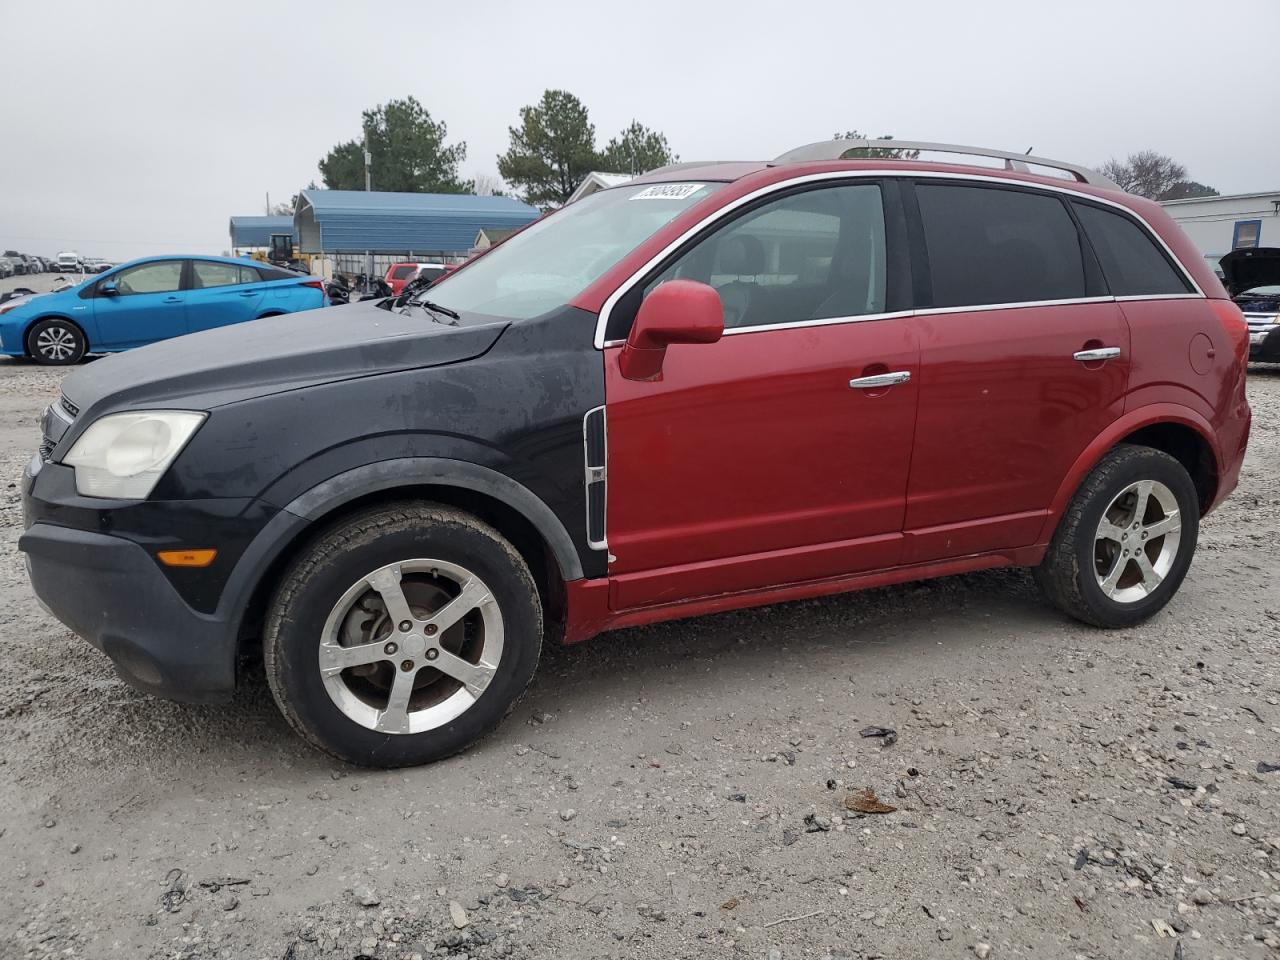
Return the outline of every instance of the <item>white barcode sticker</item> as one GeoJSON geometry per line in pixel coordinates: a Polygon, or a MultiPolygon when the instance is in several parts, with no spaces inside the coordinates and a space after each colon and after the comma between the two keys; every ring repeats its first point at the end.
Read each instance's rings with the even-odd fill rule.
{"type": "Polygon", "coordinates": [[[704,187],[704,183],[669,183],[653,185],[646,188],[629,199],[633,200],[685,200],[704,187]]]}

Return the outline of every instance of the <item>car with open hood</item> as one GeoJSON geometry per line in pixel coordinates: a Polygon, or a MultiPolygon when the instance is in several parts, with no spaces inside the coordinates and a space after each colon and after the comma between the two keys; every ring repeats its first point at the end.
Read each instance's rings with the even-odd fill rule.
{"type": "Polygon", "coordinates": [[[1220,259],[1219,264],[1227,290],[1242,310],[1250,331],[1250,359],[1265,362],[1280,362],[1280,248],[1252,248],[1235,250],[1220,259]]]}
{"type": "MultiPolygon", "coordinates": [[[[948,163],[883,153],[884,142],[819,141],[767,162],[675,164],[572,202],[410,296],[300,313],[190,335],[94,363],[67,378],[23,479],[24,552],[35,594],[63,622],[109,656],[128,683],[159,695],[206,702],[228,698],[245,670],[262,670],[286,719],[308,741],[351,762],[388,767],[430,761],[462,750],[500,723],[532,678],[544,643],[577,643],[605,630],[995,567],[1028,566],[1052,604],[1088,625],[1123,629],[1158,613],[1176,593],[1195,555],[1199,521],[1235,488],[1248,437],[1246,322],[1210,268],[1164,210],[1080,166],[1018,154],[892,140],[895,150],[946,152],[948,163]]],[[[790,613],[781,606],[767,616],[782,631],[790,613]]]]}

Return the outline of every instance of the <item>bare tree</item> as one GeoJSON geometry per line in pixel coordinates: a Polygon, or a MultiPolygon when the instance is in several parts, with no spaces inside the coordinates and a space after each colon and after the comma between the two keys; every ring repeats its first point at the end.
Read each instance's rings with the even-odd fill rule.
{"type": "Polygon", "coordinates": [[[475,194],[479,196],[504,196],[503,181],[499,178],[490,174],[478,173],[473,178],[475,194]]]}
{"type": "Polygon", "coordinates": [[[1127,192],[1155,200],[1178,199],[1190,196],[1215,196],[1218,192],[1211,187],[1188,180],[1186,168],[1172,158],[1152,150],[1145,150],[1130,155],[1123,161],[1112,158],[1101,166],[1101,172],[1127,192]]]}

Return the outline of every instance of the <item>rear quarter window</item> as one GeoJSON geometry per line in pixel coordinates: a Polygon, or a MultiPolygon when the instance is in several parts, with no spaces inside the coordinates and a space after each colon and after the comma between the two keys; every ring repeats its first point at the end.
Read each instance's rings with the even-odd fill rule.
{"type": "Polygon", "coordinates": [[[1086,203],[1073,201],[1073,207],[1098,258],[1112,296],[1156,296],[1188,293],[1193,291],[1185,278],[1146,230],[1125,214],[1086,203]]]}

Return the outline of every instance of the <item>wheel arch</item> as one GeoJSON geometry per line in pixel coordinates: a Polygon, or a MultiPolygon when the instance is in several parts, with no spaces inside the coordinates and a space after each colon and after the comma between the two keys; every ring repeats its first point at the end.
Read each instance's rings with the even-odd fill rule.
{"type": "Polygon", "coordinates": [[[242,643],[262,620],[278,581],[292,559],[326,527],[348,516],[377,504],[408,500],[428,501],[458,508],[487,522],[508,539],[529,565],[543,600],[549,639],[554,643],[564,623],[565,581],[582,579],[583,573],[576,547],[560,520],[543,501],[516,480],[477,464],[441,458],[405,458],[362,465],[333,477],[293,500],[282,512],[284,531],[268,556],[260,557],[238,590],[228,589],[224,601],[238,610],[237,643],[242,643]]]}
{"type": "Polygon", "coordinates": [[[1195,410],[1176,404],[1158,404],[1136,409],[1116,420],[1081,453],[1058,488],[1038,541],[1043,544],[1051,538],[1076,491],[1085,478],[1110,450],[1123,443],[1147,446],[1168,453],[1188,469],[1198,492],[1202,516],[1215,504],[1222,474],[1222,459],[1211,424],[1195,410]]]}

